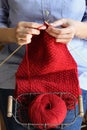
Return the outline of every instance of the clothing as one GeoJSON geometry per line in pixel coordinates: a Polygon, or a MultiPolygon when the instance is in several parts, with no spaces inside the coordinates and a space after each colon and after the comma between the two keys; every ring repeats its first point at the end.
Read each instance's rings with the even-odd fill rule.
{"type": "MultiPolygon", "coordinates": [[[[49,20],[49,22],[53,22],[61,18],[69,18],[80,21],[87,21],[87,13],[86,4],[87,0],[52,0],[54,1],[48,0],[0,0],[0,27],[15,27],[19,21],[28,21],[33,22],[44,23],[44,21],[49,20]]],[[[20,50],[13,55],[5,64],[0,67],[0,88],[4,88],[0,90],[0,107],[3,113],[7,129],[8,130],[25,130],[24,128],[19,125],[15,122],[14,122],[13,118],[8,119],[6,116],[7,98],[9,94],[13,95],[13,90],[11,90],[15,88],[15,73],[17,70],[18,66],[20,63],[22,59],[25,52],[25,46],[23,46],[20,50]]],[[[87,90],[86,82],[87,76],[87,63],[84,62],[81,57],[82,57],[84,57],[84,59],[87,59],[86,55],[87,47],[87,41],[86,39],[82,39],[74,38],[68,46],[68,48],[76,61],[78,65],[79,77],[80,83],[80,87],[85,89],[87,90]],[[74,50],[79,53],[82,56],[80,57],[74,52],[74,50]],[[71,45],[72,47],[72,48],[70,47],[71,45]]],[[[15,45],[17,44],[7,44],[9,45],[5,45],[4,49],[0,52],[0,62],[2,61],[19,46],[15,45]]],[[[76,122],[72,125],[62,130],[80,130],[81,125],[82,121],[82,118],[77,118],[76,122]]],[[[83,95],[84,101],[84,109],[87,110],[87,91],[85,91],[83,95]]],[[[71,116],[73,116],[72,111],[70,111],[70,115],[65,118],[70,119],[71,116]]]]}
{"type": "MultiPolygon", "coordinates": [[[[24,3],[24,0],[21,0],[21,2],[16,0],[0,0],[0,27],[8,26],[10,27],[14,27],[20,21],[26,21],[35,22],[44,23],[44,21],[49,20],[49,22],[54,22],[54,21],[64,17],[74,19],[80,21],[86,21],[87,19],[87,13],[86,4],[87,0],[61,0],[55,0],[52,2],[49,0],[26,0],[24,3]],[[32,11],[32,10],[34,6],[34,11],[32,11]],[[57,3],[59,4],[56,4],[57,3]]],[[[11,88],[11,89],[15,88],[15,73],[17,70],[18,66],[22,59],[24,54],[25,49],[24,48],[26,47],[23,47],[13,56],[1,67],[0,68],[0,88],[11,88]]],[[[87,74],[87,61],[86,63],[82,60],[81,56],[85,58],[83,59],[87,59],[86,50],[87,52],[87,40],[83,40],[76,38],[75,38],[71,41],[70,45],[72,48],[68,47],[71,53],[76,61],[78,65],[79,72],[79,76],[80,84],[81,88],[83,88],[87,90],[86,84],[87,74]],[[80,53],[81,57],[80,57],[74,52],[80,53]],[[75,49],[72,49],[73,47],[75,49]]],[[[17,48],[17,45],[15,44],[9,44],[8,46],[7,44],[0,54],[0,62],[4,60],[9,54],[17,48]]]]}

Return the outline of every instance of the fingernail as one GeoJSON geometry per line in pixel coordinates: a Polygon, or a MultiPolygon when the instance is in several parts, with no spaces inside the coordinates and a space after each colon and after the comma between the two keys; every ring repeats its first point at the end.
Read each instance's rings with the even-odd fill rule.
{"type": "Polygon", "coordinates": [[[53,23],[48,24],[51,26],[53,26],[53,23]]]}
{"type": "Polygon", "coordinates": [[[43,30],[46,29],[46,26],[42,25],[44,26],[42,26],[38,28],[43,30]]]}

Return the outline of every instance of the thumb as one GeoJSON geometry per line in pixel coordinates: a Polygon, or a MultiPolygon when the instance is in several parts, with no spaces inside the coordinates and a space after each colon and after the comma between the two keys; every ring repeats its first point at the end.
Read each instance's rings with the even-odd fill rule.
{"type": "Polygon", "coordinates": [[[67,20],[65,19],[60,19],[52,23],[50,23],[51,26],[56,27],[66,26],[67,20]]]}

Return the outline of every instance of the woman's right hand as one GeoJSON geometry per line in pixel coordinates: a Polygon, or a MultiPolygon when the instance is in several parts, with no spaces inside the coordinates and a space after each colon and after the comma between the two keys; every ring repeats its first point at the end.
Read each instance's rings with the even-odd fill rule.
{"type": "Polygon", "coordinates": [[[16,28],[16,38],[17,42],[19,45],[23,45],[31,43],[32,36],[35,35],[39,35],[40,34],[40,30],[45,30],[46,28],[47,27],[43,24],[41,24],[33,22],[19,22],[16,28]]]}

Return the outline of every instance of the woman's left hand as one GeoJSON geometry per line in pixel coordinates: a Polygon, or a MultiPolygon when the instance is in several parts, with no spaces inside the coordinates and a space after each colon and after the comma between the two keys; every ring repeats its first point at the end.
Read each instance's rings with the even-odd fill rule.
{"type": "Polygon", "coordinates": [[[62,19],[55,21],[55,22],[50,24],[47,30],[45,31],[49,32],[47,33],[56,39],[56,42],[67,43],[68,43],[72,40],[76,33],[76,27],[75,29],[76,25],[76,21],[69,19],[62,19]]]}

